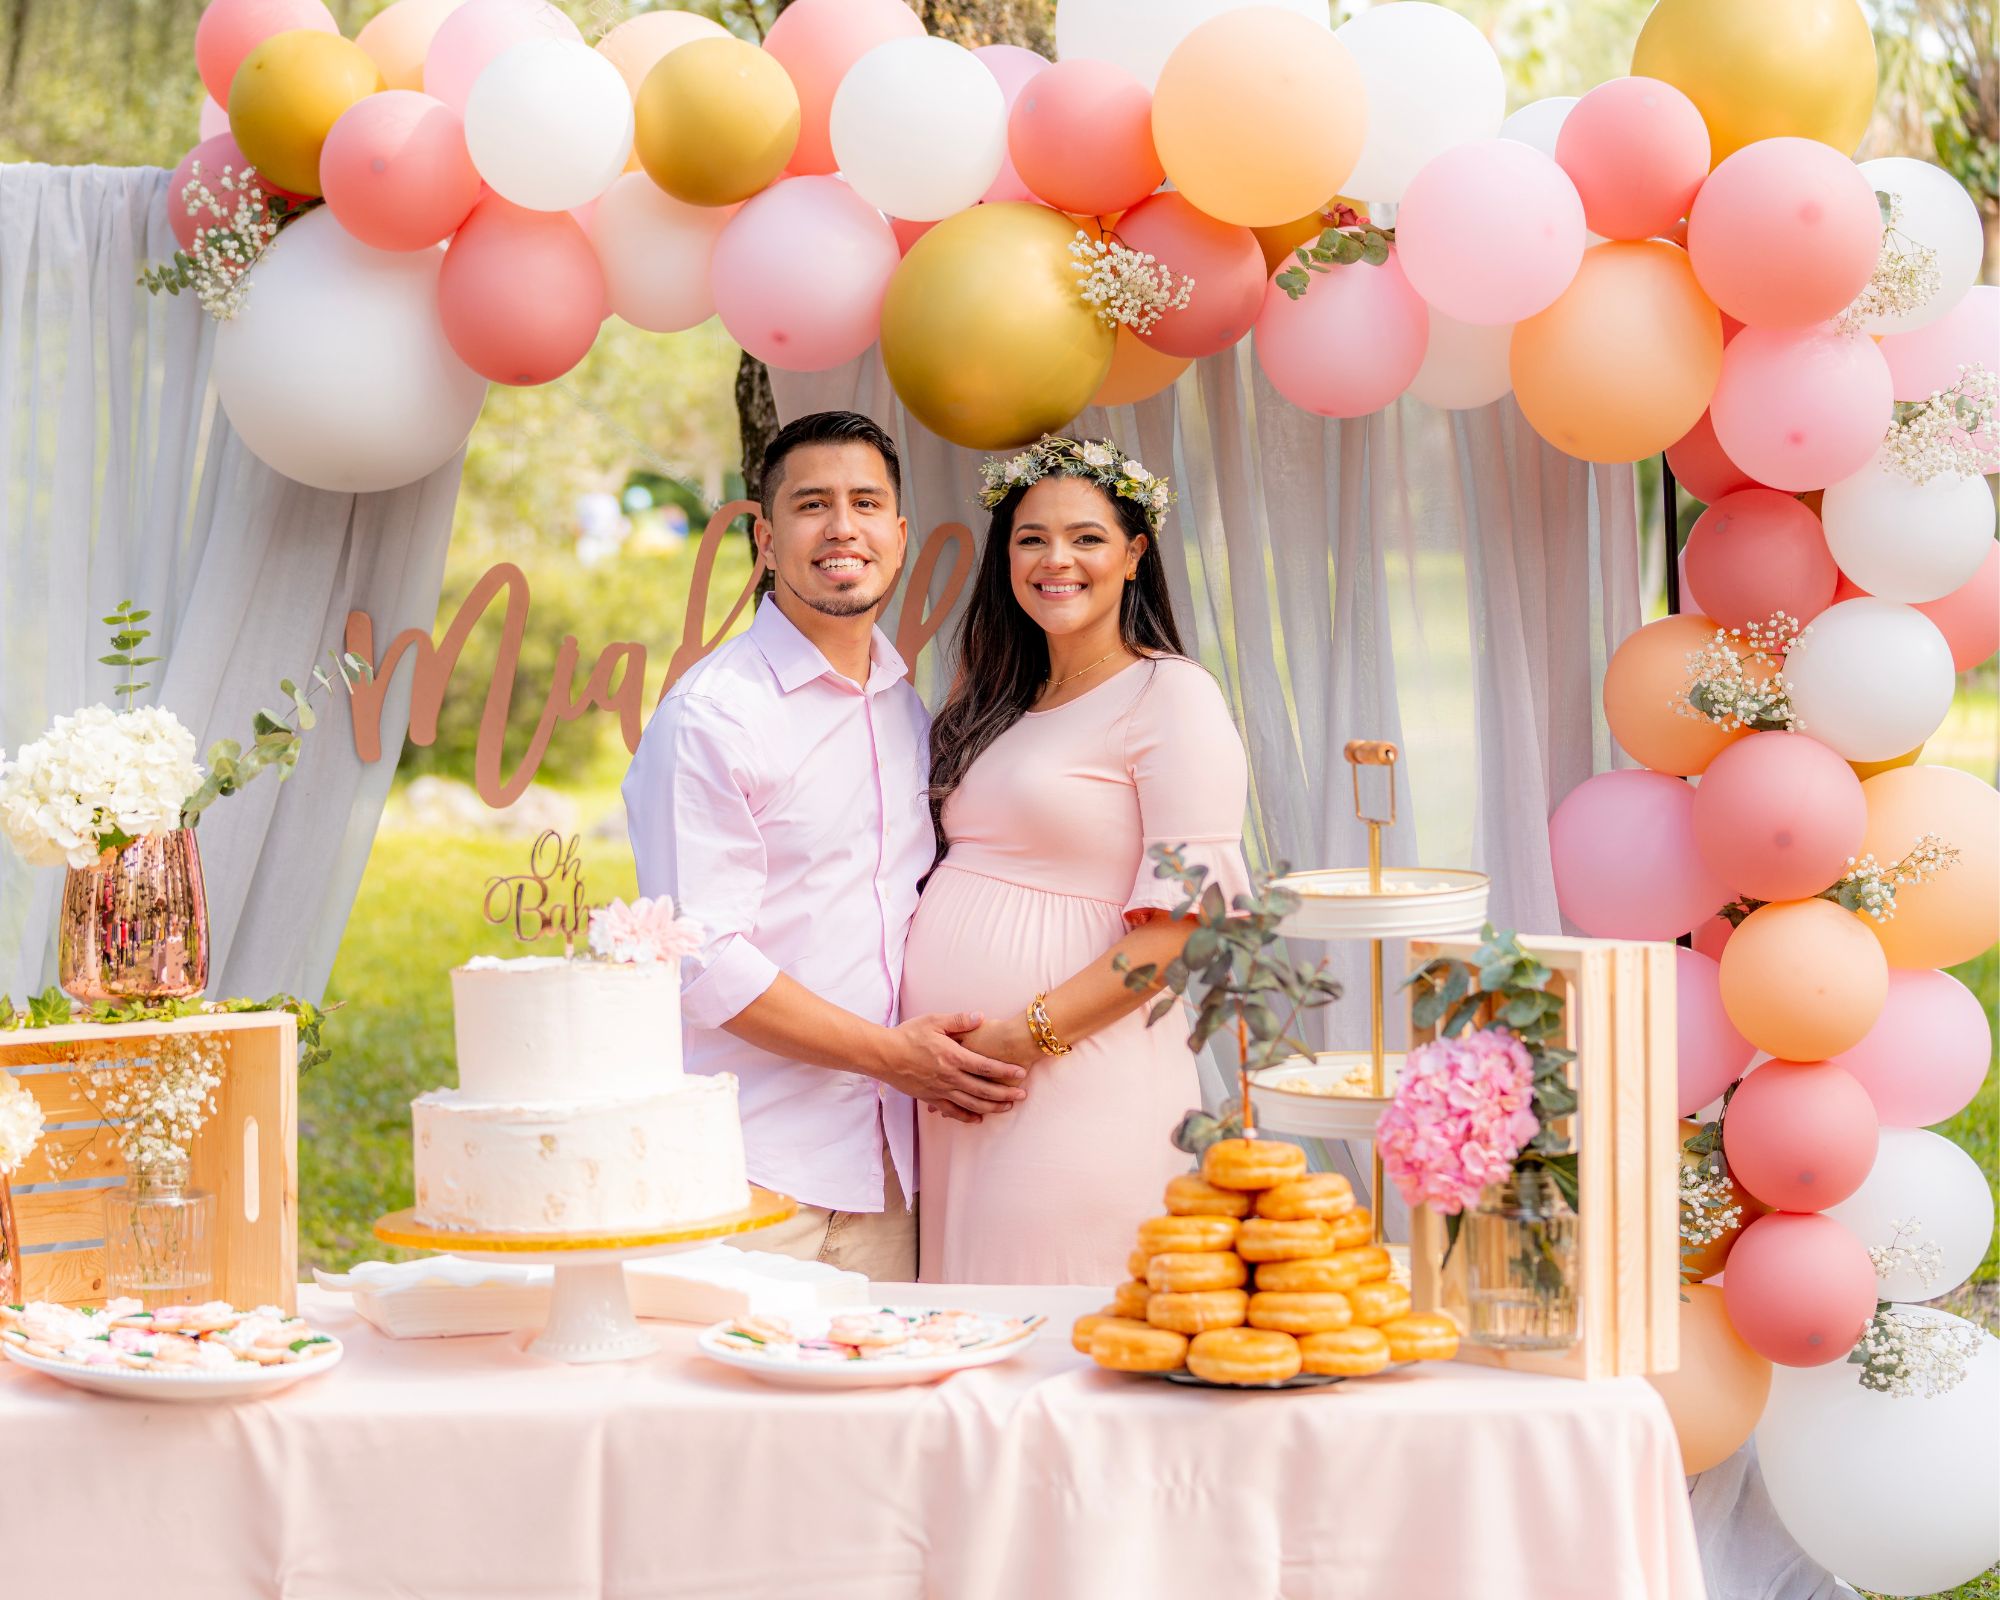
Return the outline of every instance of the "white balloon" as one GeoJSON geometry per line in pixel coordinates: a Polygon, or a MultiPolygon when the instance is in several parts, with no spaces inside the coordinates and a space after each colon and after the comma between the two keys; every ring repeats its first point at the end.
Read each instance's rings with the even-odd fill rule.
{"type": "Polygon", "coordinates": [[[1879,456],[1858,472],[1824,490],[1821,517],[1827,544],[1840,570],[1861,588],[1882,599],[1914,604],[1939,599],[1967,583],[1982,566],[1996,529],[1994,493],[1982,477],[1945,473],[1919,484],[1905,473],[1885,465],[1879,456]]]}
{"type": "Polygon", "coordinates": [[[1785,660],[1784,675],[1791,688],[1791,702],[1804,731],[1849,761],[1882,762],[1904,754],[1929,740],[1947,715],[1957,683],[1950,648],[1934,622],[1909,606],[1866,596],[1839,602],[1819,614],[1785,660]]]}
{"type": "Polygon", "coordinates": [[[1995,1212],[1993,1195],[1978,1164],[1954,1142],[1928,1130],[1886,1127],[1880,1130],[1876,1161],[1860,1189],[1825,1213],[1850,1228],[1870,1249],[1900,1241],[1915,1251],[1934,1245],[1942,1257],[1932,1275],[1922,1278],[1905,1266],[1878,1276],[1878,1298],[1895,1301],[1925,1301],[1947,1294],[1967,1281],[1983,1257],[1993,1234],[1995,1212]]]}
{"type": "Polygon", "coordinates": [[[1428,0],[1405,0],[1365,11],[1335,31],[1357,60],[1366,89],[1369,129],[1353,172],[1343,185],[1343,193],[1367,201],[1399,201],[1411,179],[1431,158],[1457,145],[1496,136],[1505,112],[1505,89],[1499,60],[1483,34],[1470,21],[1428,0]]]}
{"type": "MultiPolygon", "coordinates": [[[[1941,1395],[1895,1397],[1861,1387],[1859,1367],[1843,1361],[1817,1367],[1774,1366],[1770,1395],[1754,1436],[1764,1483],[1786,1529],[1807,1555],[1857,1587],[1894,1595],[1932,1595],[1966,1582],[2000,1559],[2000,1441],[1993,1424],[2000,1411],[2000,1341],[1980,1331],[1978,1349],[1959,1385],[1941,1395]]],[[[1896,1314],[1916,1321],[1971,1327],[1963,1320],[1925,1306],[1908,1306],[1896,1314]]]]}
{"type": "Polygon", "coordinates": [[[632,148],[634,117],[629,89],[610,60],[582,43],[559,39],[535,39],[512,46],[493,60],[474,82],[464,115],[467,149],[480,176],[503,198],[531,210],[556,211],[582,206],[602,193],[621,173],[632,148]]]}
{"type": "Polygon", "coordinates": [[[1932,322],[1956,306],[1977,280],[1984,253],[1984,233],[1977,206],[1965,189],[1948,173],[1932,163],[1901,156],[1873,159],[1859,165],[1875,190],[1890,193],[1899,202],[1896,229],[1905,238],[1885,240],[1885,252],[1915,244],[1934,250],[1939,277],[1938,290],[1918,309],[1897,315],[1871,318],[1862,324],[1864,331],[1875,334],[1905,332],[1932,322]]]}
{"type": "Polygon", "coordinates": [[[253,453],[280,473],[314,487],[349,492],[381,490],[412,482],[446,463],[462,447],[481,409],[487,383],[457,358],[445,338],[436,306],[442,249],[382,252],[355,241],[323,207],[289,225],[256,264],[241,311],[218,327],[212,371],[218,395],[232,425],[253,453]]]}
{"type": "Polygon", "coordinates": [[[1429,338],[1423,362],[1407,392],[1415,398],[1440,409],[1459,410],[1481,407],[1501,398],[1511,390],[1509,354],[1514,324],[1476,325],[1455,321],[1432,308],[1429,315],[1429,338]]]}
{"type": "Polygon", "coordinates": [[[1553,160],[1561,127],[1580,97],[1572,96],[1552,96],[1529,103],[1507,116],[1500,126],[1497,136],[1528,144],[1553,160]]]}
{"type": "Polygon", "coordinates": [[[642,171],[621,176],[596,204],[588,228],[605,276],[610,309],[634,326],[654,332],[680,331],[697,326],[716,311],[710,279],[710,261],[717,236],[740,207],[705,207],[686,204],[662,192],[642,171]]]}
{"type": "Polygon", "coordinates": [[[922,36],[893,40],[867,53],[850,69],[835,95],[830,112],[829,137],[841,175],[865,201],[892,217],[915,222],[939,220],[978,202],[999,173],[1007,152],[1007,111],[1003,91],[983,61],[949,40],[922,36]]]}
{"type": "Polygon", "coordinates": [[[1328,0],[1058,0],[1055,27],[1057,60],[1095,59],[1113,62],[1152,89],[1169,55],[1192,30],[1216,16],[1253,5],[1272,5],[1330,27],[1328,0]]]}

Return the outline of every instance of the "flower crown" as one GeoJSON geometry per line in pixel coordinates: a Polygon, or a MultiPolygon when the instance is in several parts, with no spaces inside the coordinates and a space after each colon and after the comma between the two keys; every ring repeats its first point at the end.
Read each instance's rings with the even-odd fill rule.
{"type": "Polygon", "coordinates": [[[987,460],[980,466],[985,485],[979,496],[980,505],[991,510],[1011,493],[1051,476],[1075,476],[1092,481],[1108,493],[1132,501],[1143,510],[1149,528],[1156,533],[1177,496],[1166,478],[1151,474],[1141,463],[1126,456],[1115,444],[1105,440],[1080,440],[1048,435],[1012,458],[987,460]]]}

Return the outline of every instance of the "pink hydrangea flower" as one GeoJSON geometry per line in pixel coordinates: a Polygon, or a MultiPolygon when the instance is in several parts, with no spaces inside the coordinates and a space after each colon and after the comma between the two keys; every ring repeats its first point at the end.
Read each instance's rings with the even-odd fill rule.
{"type": "Polygon", "coordinates": [[[1534,1112],[1532,1059],[1520,1040],[1504,1029],[1484,1029],[1459,1038],[1434,1040],[1408,1053],[1393,1101],[1379,1120],[1375,1139],[1386,1173],[1411,1205],[1424,1204],[1444,1214],[1458,1214],[1476,1202],[1482,1190],[1503,1178],[1540,1126],[1534,1112]]]}
{"type": "Polygon", "coordinates": [[[678,914],[669,896],[637,899],[629,904],[619,899],[592,911],[589,923],[589,942],[592,953],[601,959],[622,963],[676,962],[700,949],[706,935],[698,924],[678,914]]]}

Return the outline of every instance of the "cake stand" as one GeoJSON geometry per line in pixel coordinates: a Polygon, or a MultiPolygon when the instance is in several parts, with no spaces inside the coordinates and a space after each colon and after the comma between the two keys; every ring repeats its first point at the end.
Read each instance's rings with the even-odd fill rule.
{"type": "Polygon", "coordinates": [[[493,1234],[438,1228],[419,1222],[410,1208],[380,1217],[372,1231],[387,1244],[444,1253],[478,1262],[553,1267],[553,1288],[547,1322],[529,1349],[551,1359],[572,1363],[630,1359],[654,1352],[659,1342],[639,1325],[632,1311],[624,1276],[623,1262],[689,1250],[706,1242],[770,1226],[793,1217],[798,1206],[791,1198],[751,1185],[751,1203],[742,1210],[665,1229],[603,1233],[493,1234]]]}

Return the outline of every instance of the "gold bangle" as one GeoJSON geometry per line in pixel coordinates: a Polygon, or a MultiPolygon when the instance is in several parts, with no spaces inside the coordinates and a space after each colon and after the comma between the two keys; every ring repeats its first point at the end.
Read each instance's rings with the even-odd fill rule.
{"type": "Polygon", "coordinates": [[[1031,1035],[1038,1049],[1045,1055],[1058,1056],[1070,1053],[1071,1047],[1064,1043],[1055,1032],[1046,1010],[1046,993],[1036,995],[1027,1010],[1027,1020],[1031,1035]]]}

